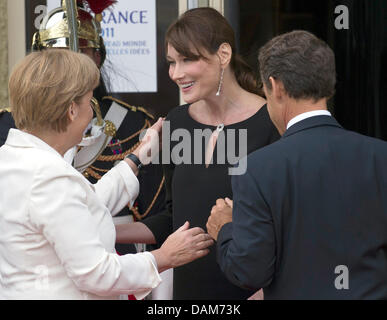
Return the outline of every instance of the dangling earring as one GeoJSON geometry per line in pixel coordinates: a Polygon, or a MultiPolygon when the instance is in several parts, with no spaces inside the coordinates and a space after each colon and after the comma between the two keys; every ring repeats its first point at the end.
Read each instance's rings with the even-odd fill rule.
{"type": "Polygon", "coordinates": [[[216,91],[216,96],[219,96],[220,94],[223,82],[224,70],[222,67],[221,72],[220,79],[218,89],[217,93],[216,91]]]}

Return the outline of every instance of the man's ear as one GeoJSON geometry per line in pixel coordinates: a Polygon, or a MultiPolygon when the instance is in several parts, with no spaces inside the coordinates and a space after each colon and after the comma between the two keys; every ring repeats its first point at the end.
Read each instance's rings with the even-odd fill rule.
{"type": "Polygon", "coordinates": [[[274,78],[271,76],[269,78],[270,85],[271,83],[271,88],[272,94],[275,98],[279,100],[283,100],[285,93],[286,93],[283,85],[282,81],[274,78]]]}
{"type": "Polygon", "coordinates": [[[101,59],[102,61],[101,53],[98,51],[94,51],[93,53],[93,57],[96,64],[99,69],[101,68],[101,59]]]}
{"type": "Polygon", "coordinates": [[[78,107],[74,101],[73,100],[70,106],[69,106],[67,114],[68,114],[68,116],[71,121],[71,122],[75,120],[78,115],[78,107]]]}
{"type": "Polygon", "coordinates": [[[232,49],[230,45],[230,44],[225,42],[220,45],[218,50],[217,53],[218,57],[219,57],[221,65],[222,68],[226,68],[229,64],[231,60],[232,54],[232,49]]]}

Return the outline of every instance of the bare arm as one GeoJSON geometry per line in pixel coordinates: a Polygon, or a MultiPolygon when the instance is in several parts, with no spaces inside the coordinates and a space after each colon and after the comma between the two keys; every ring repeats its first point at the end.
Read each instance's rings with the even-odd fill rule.
{"type": "Polygon", "coordinates": [[[132,223],[129,223],[116,226],[116,243],[139,243],[152,244],[156,244],[156,240],[151,230],[144,224],[140,222],[136,222],[132,223]]]}
{"type": "MultiPolygon", "coordinates": [[[[135,243],[156,244],[156,240],[154,235],[152,231],[144,224],[140,222],[136,222],[116,226],[116,242],[124,244],[135,243]]],[[[148,150],[155,150],[154,146],[156,146],[159,142],[159,134],[161,133],[163,121],[163,118],[159,118],[157,122],[150,128],[148,129],[147,133],[143,138],[140,144],[132,153],[136,155],[143,164],[144,162],[141,158],[142,154],[141,150],[144,149],[145,151],[143,153],[148,150]]],[[[137,166],[131,159],[125,158],[124,160],[130,167],[135,175],[138,175],[139,170],[137,166]]],[[[156,147],[156,151],[158,150],[156,147]]]]}
{"type": "MultiPolygon", "coordinates": [[[[209,235],[205,233],[202,229],[197,227],[195,228],[189,229],[189,224],[187,221],[185,224],[167,238],[167,239],[160,248],[151,252],[155,258],[158,267],[158,271],[162,272],[170,268],[174,268],[185,264],[204,256],[209,252],[208,247],[212,245],[213,241],[209,235]]],[[[135,222],[116,226],[117,236],[117,243],[145,243],[152,244],[156,243],[153,233],[149,230],[147,226],[140,222],[135,222]]]]}

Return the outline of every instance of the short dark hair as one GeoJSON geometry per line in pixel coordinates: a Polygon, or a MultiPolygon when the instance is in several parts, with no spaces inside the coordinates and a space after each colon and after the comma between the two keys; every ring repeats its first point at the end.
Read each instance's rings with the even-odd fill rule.
{"type": "Polygon", "coordinates": [[[259,63],[261,79],[267,88],[271,91],[271,85],[269,81],[269,77],[280,80],[283,84],[288,96],[295,99],[313,99],[316,101],[325,98],[329,98],[333,96],[335,92],[336,77],[334,53],[326,43],[309,32],[297,30],[275,37],[262,47],[259,52],[259,63]]]}

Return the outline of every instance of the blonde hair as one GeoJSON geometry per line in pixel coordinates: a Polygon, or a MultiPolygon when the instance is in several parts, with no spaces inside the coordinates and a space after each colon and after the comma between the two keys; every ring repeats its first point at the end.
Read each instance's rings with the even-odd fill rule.
{"type": "Polygon", "coordinates": [[[9,94],[11,111],[17,128],[27,130],[41,129],[46,130],[53,130],[59,132],[65,131],[69,120],[67,114],[68,109],[73,101],[79,103],[80,99],[88,92],[93,90],[98,86],[100,74],[98,69],[93,60],[84,54],[78,53],[63,49],[48,49],[42,51],[30,53],[15,67],[10,77],[9,84],[9,94]]]}

